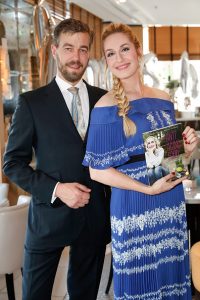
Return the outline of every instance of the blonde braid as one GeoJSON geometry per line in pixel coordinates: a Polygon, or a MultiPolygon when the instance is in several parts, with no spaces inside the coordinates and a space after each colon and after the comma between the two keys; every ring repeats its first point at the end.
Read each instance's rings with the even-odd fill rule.
{"type": "Polygon", "coordinates": [[[114,97],[117,101],[118,111],[118,115],[123,118],[123,127],[125,135],[128,137],[135,134],[136,132],[136,126],[134,122],[129,118],[127,116],[128,112],[130,109],[129,101],[128,100],[124,92],[123,86],[122,85],[120,81],[117,77],[113,75],[113,87],[114,97]]]}

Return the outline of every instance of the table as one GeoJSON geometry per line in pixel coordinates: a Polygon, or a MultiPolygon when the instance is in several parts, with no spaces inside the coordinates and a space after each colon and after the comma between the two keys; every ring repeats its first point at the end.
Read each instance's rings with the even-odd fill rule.
{"type": "MultiPolygon", "coordinates": [[[[195,243],[199,241],[200,241],[200,187],[196,188],[192,188],[189,192],[185,187],[184,190],[186,206],[186,210],[187,222],[188,231],[189,249],[195,243]]],[[[197,298],[197,297],[193,283],[191,280],[192,292],[194,295],[195,293],[195,298],[199,299],[200,299],[199,297],[197,298]]]]}
{"type": "Polygon", "coordinates": [[[186,191],[188,190],[184,189],[185,199],[186,205],[186,209],[187,223],[189,234],[189,245],[190,247],[195,243],[199,241],[200,241],[200,187],[196,188],[192,188],[191,191],[186,191]]]}
{"type": "Polygon", "coordinates": [[[197,117],[186,118],[184,117],[180,118],[176,118],[176,121],[179,122],[183,123],[184,127],[186,127],[188,125],[194,128],[196,129],[194,130],[199,130],[200,117],[199,116],[197,117]]]}
{"type": "Polygon", "coordinates": [[[185,200],[186,204],[200,204],[200,187],[196,188],[193,188],[189,191],[186,190],[188,189],[184,189],[185,200]]]}

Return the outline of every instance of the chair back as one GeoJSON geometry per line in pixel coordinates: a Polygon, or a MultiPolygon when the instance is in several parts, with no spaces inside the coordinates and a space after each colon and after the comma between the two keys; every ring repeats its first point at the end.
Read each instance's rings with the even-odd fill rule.
{"type": "Polygon", "coordinates": [[[7,183],[0,183],[0,206],[7,206],[5,205],[6,201],[8,204],[8,196],[9,184],[7,183]]]}
{"type": "Polygon", "coordinates": [[[27,204],[23,204],[6,207],[0,208],[0,274],[10,274],[19,269],[22,268],[23,261],[24,245],[26,226],[27,222],[28,210],[29,204],[25,203],[27,204]]]}
{"type": "Polygon", "coordinates": [[[0,202],[0,208],[9,206],[10,204],[8,199],[6,198],[0,202]]]}
{"type": "Polygon", "coordinates": [[[28,203],[29,204],[31,200],[31,196],[25,195],[19,195],[17,202],[17,205],[28,203]]]}

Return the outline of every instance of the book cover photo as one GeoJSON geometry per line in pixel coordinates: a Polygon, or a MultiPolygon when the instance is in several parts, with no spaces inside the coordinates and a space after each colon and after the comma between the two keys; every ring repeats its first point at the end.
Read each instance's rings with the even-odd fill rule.
{"type": "Polygon", "coordinates": [[[176,124],[172,125],[151,131],[145,132],[144,131],[143,135],[145,154],[149,184],[152,185],[156,181],[171,172],[175,172],[174,179],[189,175],[186,165],[184,161],[184,145],[182,135],[183,130],[181,122],[176,124]]]}

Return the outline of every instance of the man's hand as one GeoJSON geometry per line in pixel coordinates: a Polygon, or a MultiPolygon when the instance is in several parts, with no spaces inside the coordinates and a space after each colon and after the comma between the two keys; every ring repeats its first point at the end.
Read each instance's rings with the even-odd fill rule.
{"type": "Polygon", "coordinates": [[[68,206],[71,208],[78,209],[76,208],[84,207],[89,201],[91,189],[90,189],[83,185],[75,182],[73,183],[60,183],[58,184],[55,192],[55,196],[57,197],[68,206]]]}

